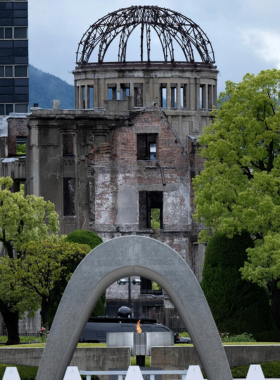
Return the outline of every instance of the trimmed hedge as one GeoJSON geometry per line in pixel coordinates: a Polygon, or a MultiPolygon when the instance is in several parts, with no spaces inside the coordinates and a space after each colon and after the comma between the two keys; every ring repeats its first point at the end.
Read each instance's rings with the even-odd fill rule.
{"type": "Polygon", "coordinates": [[[260,342],[279,341],[279,335],[273,320],[269,303],[269,298],[266,289],[247,281],[242,280],[240,270],[247,258],[246,249],[253,246],[253,241],[247,232],[230,239],[221,234],[217,234],[212,237],[207,247],[205,254],[205,259],[201,285],[220,333],[229,333],[232,335],[237,335],[245,332],[253,335],[256,340],[260,342]]]}
{"type": "Polygon", "coordinates": [[[76,230],[68,235],[65,239],[65,241],[76,243],[89,245],[91,249],[93,249],[104,241],[95,233],[91,231],[85,230],[76,230]]]}

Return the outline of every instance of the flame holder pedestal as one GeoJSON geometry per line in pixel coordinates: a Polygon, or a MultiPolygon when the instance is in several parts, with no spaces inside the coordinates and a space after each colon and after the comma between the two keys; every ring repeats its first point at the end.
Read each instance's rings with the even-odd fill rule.
{"type": "Polygon", "coordinates": [[[151,356],[151,346],[174,346],[174,336],[173,332],[144,332],[140,333],[132,332],[111,332],[106,334],[106,343],[107,347],[130,347],[131,356],[136,356],[136,364],[142,367],[146,366],[145,365],[145,356],[151,356]]]}

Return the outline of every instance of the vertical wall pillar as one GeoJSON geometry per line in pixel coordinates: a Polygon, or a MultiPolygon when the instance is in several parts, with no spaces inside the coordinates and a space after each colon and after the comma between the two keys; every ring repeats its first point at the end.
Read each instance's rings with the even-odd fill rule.
{"type": "Polygon", "coordinates": [[[134,91],[134,83],[132,82],[130,82],[129,86],[130,90],[129,91],[131,98],[131,103],[133,107],[135,106],[134,91]]]}
{"type": "Polygon", "coordinates": [[[120,96],[121,90],[120,83],[116,83],[118,84],[115,86],[117,86],[116,90],[117,92],[116,99],[119,100],[120,100],[120,96]]]}
{"type": "Polygon", "coordinates": [[[77,86],[77,81],[75,81],[75,109],[78,109],[79,107],[79,86],[77,86]]]}
{"type": "Polygon", "coordinates": [[[196,101],[195,105],[195,109],[198,110],[200,109],[200,78],[196,78],[195,83],[195,97],[196,101]]]}
{"type": "Polygon", "coordinates": [[[166,108],[169,109],[170,109],[170,99],[171,101],[170,96],[170,83],[167,83],[166,88],[166,108]]]}
{"type": "Polygon", "coordinates": [[[98,85],[96,79],[94,82],[93,98],[93,104],[95,108],[99,107],[98,102],[98,85]]]}
{"type": "Polygon", "coordinates": [[[84,108],[83,103],[83,86],[80,85],[79,88],[79,109],[83,109],[84,108]]]}
{"type": "MultiPolygon", "coordinates": [[[[189,92],[189,109],[191,110],[195,110],[196,108],[196,94],[195,79],[193,78],[190,79],[189,92]]],[[[198,95],[199,97],[199,93],[198,91],[198,95]]]]}

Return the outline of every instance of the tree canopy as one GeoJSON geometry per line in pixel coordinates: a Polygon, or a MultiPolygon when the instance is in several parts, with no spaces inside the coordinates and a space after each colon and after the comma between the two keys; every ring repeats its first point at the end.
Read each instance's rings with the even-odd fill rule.
{"type": "Polygon", "coordinates": [[[24,196],[22,192],[11,193],[10,189],[14,181],[9,177],[0,177],[0,240],[3,244],[9,256],[13,258],[13,248],[19,253],[21,250],[22,244],[29,242],[31,240],[38,241],[46,237],[51,233],[58,232],[59,228],[58,215],[55,210],[54,204],[49,201],[45,201],[43,197],[36,197],[33,195],[24,196]]]}
{"type": "MultiPolygon", "coordinates": [[[[220,108],[213,111],[214,120],[204,131],[199,141],[201,146],[200,153],[205,160],[205,169],[193,179],[195,195],[196,212],[194,218],[206,227],[200,234],[200,240],[207,241],[211,233],[217,231],[231,237],[244,231],[248,231],[255,241],[255,246],[247,251],[249,256],[242,275],[246,278],[260,284],[267,284],[277,292],[274,284],[280,280],[280,151],[280,71],[275,69],[260,72],[257,76],[246,74],[240,83],[227,82],[225,92],[220,94],[220,108]]],[[[273,317],[280,318],[280,295],[277,295],[278,311],[273,317]]],[[[272,309],[277,305],[272,301],[272,309]]],[[[280,332],[280,322],[278,328],[280,332]]]]}
{"type": "MultiPolygon", "coordinates": [[[[5,250],[1,255],[14,262],[21,256],[22,245],[32,240],[37,242],[45,238],[50,234],[58,232],[59,226],[58,217],[53,203],[45,201],[42,197],[36,197],[32,195],[25,196],[22,191],[14,193],[10,191],[13,181],[10,177],[0,177],[0,240],[5,250]]],[[[18,319],[20,314],[26,310],[34,310],[38,305],[38,299],[31,293],[26,298],[26,294],[19,290],[18,285],[14,278],[9,280],[5,277],[9,272],[2,272],[0,278],[0,311],[4,319],[8,332],[8,340],[7,344],[14,344],[19,343],[18,326],[18,319]]]]}
{"type": "MultiPolygon", "coordinates": [[[[199,141],[202,147],[201,154],[205,159],[205,169],[193,180],[195,192],[196,213],[195,218],[209,228],[216,229],[230,236],[243,230],[247,230],[257,238],[262,238],[270,231],[278,233],[280,225],[280,194],[279,190],[280,180],[280,157],[279,153],[280,143],[280,102],[280,70],[266,70],[256,76],[249,74],[245,75],[242,82],[237,84],[230,82],[226,82],[226,91],[219,96],[226,101],[220,103],[220,108],[214,111],[214,120],[204,131],[199,141]]],[[[207,233],[203,232],[200,237],[207,239],[207,233]]]]}
{"type": "MultiPolygon", "coordinates": [[[[59,281],[64,281],[66,285],[72,275],[69,271],[68,264],[70,263],[72,267],[76,267],[90,250],[89,246],[80,244],[66,242],[64,237],[60,238],[53,235],[39,242],[32,241],[22,246],[22,253],[19,258],[15,259],[7,257],[0,260],[0,272],[1,276],[5,281],[1,281],[0,286],[0,291],[4,282],[12,284],[10,291],[6,290],[5,296],[8,300],[13,296],[14,292],[24,295],[22,302],[26,302],[31,297],[40,301],[42,322],[43,326],[48,326],[48,315],[52,300],[52,294],[56,289],[56,283],[59,281]]],[[[17,302],[16,308],[21,308],[21,302],[17,302]]]]}

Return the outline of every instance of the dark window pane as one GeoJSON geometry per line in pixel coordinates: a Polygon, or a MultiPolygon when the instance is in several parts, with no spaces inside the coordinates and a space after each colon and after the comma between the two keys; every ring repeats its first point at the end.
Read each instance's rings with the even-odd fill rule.
{"type": "Polygon", "coordinates": [[[19,39],[21,38],[26,39],[27,37],[27,28],[25,27],[18,27],[14,28],[14,37],[15,39],[19,39]]]}
{"type": "Polygon", "coordinates": [[[0,77],[4,77],[4,66],[0,66],[0,77]]]}
{"type": "Polygon", "coordinates": [[[70,156],[70,157],[74,155],[74,135],[72,134],[63,134],[63,156],[65,157],[70,156]]]}
{"type": "Polygon", "coordinates": [[[4,115],[4,104],[0,104],[0,115],[4,115]]]}
{"type": "Polygon", "coordinates": [[[73,178],[63,178],[63,187],[64,207],[64,216],[75,216],[75,179],[73,178]]]}
{"type": "Polygon", "coordinates": [[[6,104],[6,115],[10,115],[8,114],[13,112],[13,104],[6,104]]]}
{"type": "Polygon", "coordinates": [[[5,39],[12,39],[12,28],[5,28],[5,39]]]}
{"type": "Polygon", "coordinates": [[[137,137],[137,159],[140,160],[145,160],[148,158],[147,155],[147,143],[146,134],[140,135],[142,134],[138,134],[137,137]]]}
{"type": "Polygon", "coordinates": [[[27,66],[15,66],[15,77],[27,77],[27,66]]]}
{"type": "Polygon", "coordinates": [[[0,27],[0,39],[4,39],[4,28],[2,27],[0,27]]]}
{"type": "Polygon", "coordinates": [[[15,112],[18,113],[27,113],[28,111],[28,105],[26,104],[15,104],[15,112]]]}
{"type": "Polygon", "coordinates": [[[5,66],[5,77],[13,77],[13,66],[5,66]]]}

